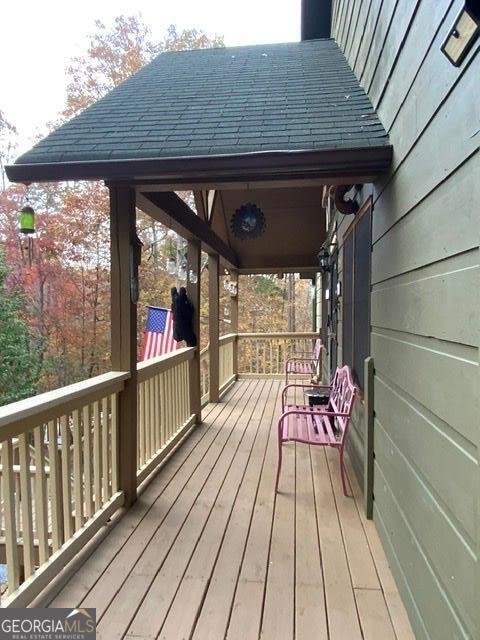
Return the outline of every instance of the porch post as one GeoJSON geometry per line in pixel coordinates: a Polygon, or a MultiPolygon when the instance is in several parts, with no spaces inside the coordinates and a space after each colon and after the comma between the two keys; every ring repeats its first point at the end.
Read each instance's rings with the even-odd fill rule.
{"type": "Polygon", "coordinates": [[[110,186],[111,265],[111,352],[112,370],[117,371],[127,371],[131,374],[119,396],[118,418],[119,424],[118,442],[119,446],[118,472],[119,488],[125,492],[125,505],[129,507],[137,498],[136,465],[137,433],[137,310],[131,296],[131,253],[136,241],[135,190],[128,186],[110,186]]]}
{"type": "Polygon", "coordinates": [[[208,270],[209,276],[209,371],[210,375],[209,402],[219,402],[219,254],[209,254],[208,270]]]}
{"type": "Polygon", "coordinates": [[[238,286],[239,282],[238,272],[234,271],[231,271],[231,280],[236,286],[237,296],[232,296],[230,300],[231,333],[237,334],[233,344],[233,374],[237,380],[238,376],[238,302],[239,290],[238,286]]]}
{"type": "Polygon", "coordinates": [[[190,399],[190,413],[195,416],[196,425],[201,423],[201,389],[200,366],[200,306],[201,252],[200,241],[196,239],[190,239],[188,242],[187,257],[187,294],[194,307],[193,326],[194,331],[197,338],[197,345],[194,357],[189,363],[190,399]],[[190,271],[197,274],[196,282],[191,282],[190,277],[190,271]]]}

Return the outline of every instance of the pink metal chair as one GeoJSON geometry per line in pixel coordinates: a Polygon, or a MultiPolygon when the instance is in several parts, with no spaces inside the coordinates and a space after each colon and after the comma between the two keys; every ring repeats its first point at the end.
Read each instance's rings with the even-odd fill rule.
{"type": "Polygon", "coordinates": [[[298,354],[288,359],[285,364],[285,372],[286,384],[288,384],[288,375],[293,374],[309,376],[315,375],[321,362],[321,355],[323,347],[321,339],[316,339],[312,355],[300,357],[303,354],[298,354]]]}
{"type": "Polygon", "coordinates": [[[295,387],[304,388],[309,388],[313,385],[295,384],[286,385],[282,393],[282,414],[278,422],[278,464],[275,491],[278,491],[282,460],[282,443],[294,441],[312,445],[327,446],[335,448],[339,451],[341,475],[344,495],[348,496],[344,460],[344,447],[356,395],[358,391],[352,380],[351,372],[348,366],[336,369],[336,371],[331,385],[318,385],[319,388],[330,389],[329,401],[327,405],[316,405],[312,407],[298,404],[287,404],[287,390],[295,387]]]}

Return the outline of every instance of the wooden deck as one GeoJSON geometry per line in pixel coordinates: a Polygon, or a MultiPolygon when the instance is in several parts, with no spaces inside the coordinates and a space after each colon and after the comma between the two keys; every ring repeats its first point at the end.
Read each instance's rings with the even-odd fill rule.
{"type": "Polygon", "coordinates": [[[63,607],[96,607],[99,639],[112,640],[117,638],[174,640],[182,638],[244,640],[252,638],[281,639],[383,640],[412,638],[410,627],[373,524],[363,518],[357,484],[353,483],[356,499],[343,497],[336,452],[300,445],[285,445],[280,493],[275,500],[274,490],[277,454],[276,418],[279,414],[280,381],[271,380],[245,380],[236,384],[222,403],[205,407],[205,420],[145,488],[135,506],[125,514],[49,605],[63,607]]]}

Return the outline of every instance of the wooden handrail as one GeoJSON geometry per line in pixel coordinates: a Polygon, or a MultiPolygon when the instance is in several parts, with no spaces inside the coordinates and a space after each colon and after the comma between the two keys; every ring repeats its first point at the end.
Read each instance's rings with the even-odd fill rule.
{"type": "Polygon", "coordinates": [[[84,406],[97,399],[119,391],[123,388],[124,381],[129,378],[129,372],[109,372],[81,382],[70,385],[29,398],[6,405],[0,408],[0,442],[28,431],[31,428],[40,424],[56,418],[60,413],[64,415],[68,413],[79,406],[84,406]]]}
{"type": "Polygon", "coordinates": [[[173,352],[142,362],[137,365],[137,370],[138,382],[142,382],[159,373],[166,371],[179,364],[193,359],[196,347],[184,347],[173,352]]]}
{"type": "Polygon", "coordinates": [[[227,344],[236,340],[237,336],[238,335],[234,333],[230,333],[220,337],[219,340],[220,345],[225,344],[227,344]]]}

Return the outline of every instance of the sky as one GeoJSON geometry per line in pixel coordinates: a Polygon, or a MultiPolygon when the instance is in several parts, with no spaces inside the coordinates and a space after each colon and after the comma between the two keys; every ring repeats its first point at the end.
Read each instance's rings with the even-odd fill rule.
{"type": "Polygon", "coordinates": [[[19,132],[18,149],[19,154],[30,148],[36,135],[45,131],[45,123],[54,119],[64,104],[66,82],[65,71],[71,57],[85,52],[89,34],[93,32],[95,19],[99,19],[109,25],[117,15],[139,13],[150,27],[155,38],[161,39],[169,24],[175,24],[179,29],[195,27],[211,35],[223,35],[227,46],[295,41],[300,39],[300,0],[158,0],[154,2],[143,0],[82,0],[73,2],[64,0],[17,0],[13,2],[1,2],[0,10],[0,108],[19,132]]]}

